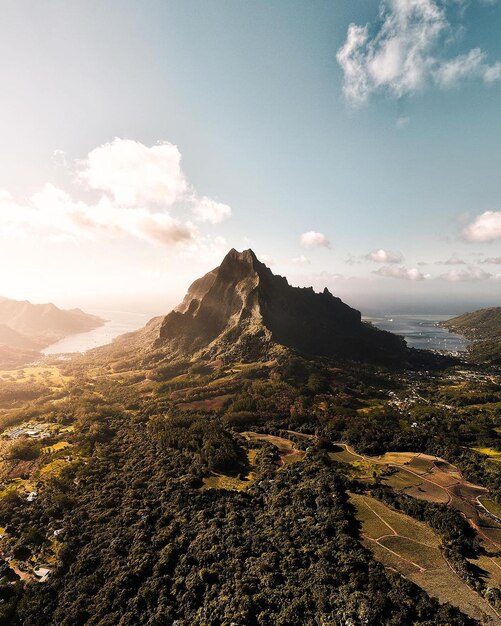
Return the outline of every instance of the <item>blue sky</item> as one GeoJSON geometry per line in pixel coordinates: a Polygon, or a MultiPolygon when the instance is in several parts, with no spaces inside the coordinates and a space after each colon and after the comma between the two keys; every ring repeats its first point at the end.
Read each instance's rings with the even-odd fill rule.
{"type": "Polygon", "coordinates": [[[140,2],[124,0],[18,1],[2,5],[0,50],[6,62],[0,69],[4,92],[0,109],[1,273],[4,295],[76,304],[94,299],[134,299],[174,304],[194,277],[216,265],[226,249],[252,247],[276,272],[287,275],[294,284],[325,286],[365,311],[377,308],[457,311],[497,302],[501,287],[501,37],[501,2],[474,0],[357,0],[301,1],[169,0],[140,2]]]}

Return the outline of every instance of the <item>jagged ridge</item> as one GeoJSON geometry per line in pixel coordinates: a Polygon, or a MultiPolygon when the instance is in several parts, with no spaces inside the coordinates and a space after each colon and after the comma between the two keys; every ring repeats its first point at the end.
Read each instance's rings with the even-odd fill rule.
{"type": "Polygon", "coordinates": [[[193,283],[181,305],[163,319],[156,346],[165,348],[174,355],[189,355],[201,352],[212,357],[227,355],[242,358],[261,358],[284,346],[306,354],[376,360],[394,359],[405,354],[405,342],[394,335],[376,329],[362,322],[360,312],[348,306],[326,289],[320,294],[309,288],[291,287],[284,277],[274,275],[271,270],[258,260],[252,250],[241,252],[232,249],[226,256],[220,266],[193,283]]]}

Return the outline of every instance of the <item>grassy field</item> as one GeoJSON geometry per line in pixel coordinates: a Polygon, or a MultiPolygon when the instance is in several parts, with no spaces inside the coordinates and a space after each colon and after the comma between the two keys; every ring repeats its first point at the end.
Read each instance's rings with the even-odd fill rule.
{"type": "Polygon", "coordinates": [[[225,395],[217,396],[211,398],[182,403],[180,406],[186,410],[196,410],[217,411],[221,411],[228,403],[233,396],[230,394],[223,394],[225,395]]]}
{"type": "Polygon", "coordinates": [[[72,378],[67,376],[63,376],[60,371],[56,366],[35,366],[33,367],[28,367],[12,370],[0,370],[0,381],[8,382],[42,384],[52,388],[60,388],[65,386],[72,378]]]}
{"type": "Polygon", "coordinates": [[[45,479],[55,476],[58,476],[67,465],[68,463],[67,461],[60,459],[55,459],[55,460],[43,466],[40,470],[40,478],[45,479]]]}
{"type": "Polygon", "coordinates": [[[248,461],[250,469],[244,480],[242,480],[238,477],[221,474],[214,474],[203,479],[202,489],[222,489],[236,491],[242,491],[248,488],[255,480],[255,470],[257,457],[260,451],[256,449],[249,449],[247,452],[248,461]]]}
{"type": "Polygon", "coordinates": [[[363,543],[369,548],[376,558],[387,567],[394,569],[420,586],[431,596],[436,598],[441,602],[449,602],[480,623],[491,626],[499,623],[498,616],[484,599],[470,588],[460,577],[455,574],[443,556],[440,546],[440,539],[436,533],[425,524],[394,510],[371,496],[358,494],[350,494],[350,501],[356,509],[356,517],[360,521],[363,543]]]}
{"type": "Polygon", "coordinates": [[[491,513],[497,517],[501,519],[501,505],[495,501],[489,498],[484,497],[480,497],[479,500],[484,507],[491,513]]]}
{"type": "MultiPolygon", "coordinates": [[[[262,444],[266,443],[272,445],[277,448],[279,455],[279,470],[297,462],[303,461],[305,456],[305,452],[295,448],[294,443],[288,439],[271,435],[248,431],[240,434],[250,442],[257,444],[262,444]]],[[[202,489],[209,489],[214,488],[241,491],[249,487],[254,481],[256,476],[255,472],[256,464],[256,460],[259,453],[259,449],[252,448],[247,451],[248,461],[250,469],[244,480],[234,476],[219,474],[214,474],[203,479],[203,484],[202,489]]]]}
{"type": "Polygon", "coordinates": [[[248,431],[241,433],[247,440],[255,442],[262,442],[270,444],[276,447],[280,451],[289,451],[293,449],[294,445],[292,441],[288,439],[276,436],[265,434],[248,431]]]}
{"type": "Polygon", "coordinates": [[[47,454],[57,452],[63,450],[67,448],[71,445],[69,442],[65,441],[61,441],[54,444],[55,445],[47,446],[42,448],[42,453],[47,454]]]}
{"type": "Polygon", "coordinates": [[[501,557],[494,557],[490,555],[482,555],[477,559],[469,559],[469,562],[473,565],[483,570],[484,583],[488,586],[497,588],[501,588],[501,557]]]}
{"type": "Polygon", "coordinates": [[[479,453],[489,457],[491,459],[497,461],[501,461],[501,451],[499,451],[493,448],[485,447],[483,448],[471,448],[475,451],[479,453]]]}

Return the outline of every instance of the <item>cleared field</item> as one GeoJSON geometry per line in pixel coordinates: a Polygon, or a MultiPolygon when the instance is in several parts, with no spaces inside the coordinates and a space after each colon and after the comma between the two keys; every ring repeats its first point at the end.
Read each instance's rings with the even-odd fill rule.
{"type": "Polygon", "coordinates": [[[288,439],[276,436],[248,431],[241,433],[248,441],[251,441],[257,443],[267,443],[277,448],[280,457],[278,463],[281,469],[294,463],[303,461],[305,456],[305,452],[296,448],[294,442],[288,439]]]}
{"type": "Polygon", "coordinates": [[[257,442],[262,442],[270,444],[276,447],[280,451],[289,451],[294,449],[294,445],[292,441],[288,439],[276,436],[248,431],[241,433],[247,440],[257,442]]]}
{"type": "Polygon", "coordinates": [[[488,511],[497,517],[498,505],[488,497],[488,490],[465,480],[455,466],[440,458],[426,454],[407,452],[401,453],[389,452],[378,457],[372,457],[356,453],[352,447],[343,443],[337,443],[335,451],[330,453],[330,458],[335,461],[347,464],[352,467],[357,478],[371,480],[373,476],[385,472],[380,481],[397,491],[421,500],[452,506],[466,516],[471,524],[480,534],[501,547],[501,539],[494,539],[501,531],[501,524],[489,516],[488,511]],[[479,498],[485,498],[481,505],[479,498]]]}
{"type": "Polygon", "coordinates": [[[53,453],[63,450],[67,448],[71,445],[69,442],[64,441],[60,441],[50,446],[43,447],[42,449],[42,453],[46,454],[53,453]]]}
{"type": "Polygon", "coordinates": [[[26,383],[30,382],[36,384],[44,384],[50,387],[59,388],[64,387],[73,377],[63,376],[57,366],[35,366],[33,367],[28,367],[12,370],[0,370],[0,380],[19,383],[26,383]]]}
{"type": "Polygon", "coordinates": [[[232,394],[224,394],[226,395],[217,396],[212,398],[183,403],[180,405],[183,409],[194,410],[221,411],[224,408],[232,397],[232,394]]]}
{"type": "Polygon", "coordinates": [[[203,479],[202,489],[221,489],[237,491],[242,491],[249,487],[254,481],[256,476],[255,471],[257,456],[259,454],[259,450],[251,449],[247,451],[248,462],[250,469],[244,480],[242,480],[238,477],[221,474],[214,474],[203,479]]]}
{"type": "Polygon", "coordinates": [[[362,523],[364,533],[373,539],[377,539],[385,535],[391,534],[412,540],[437,549],[440,544],[440,538],[425,524],[406,515],[392,509],[378,500],[370,496],[355,494],[350,494],[350,500],[357,509],[357,517],[362,523]],[[371,524],[370,531],[364,524],[371,524]],[[379,530],[383,531],[378,534],[379,530]]]}
{"type": "Polygon", "coordinates": [[[475,451],[483,455],[487,456],[491,459],[497,461],[501,461],[501,451],[497,450],[493,448],[486,447],[484,448],[471,448],[475,451]]]}
{"type": "Polygon", "coordinates": [[[492,514],[501,519],[501,505],[495,501],[491,499],[484,497],[480,497],[479,500],[482,505],[492,514]]]}
{"type": "Polygon", "coordinates": [[[463,613],[476,620],[481,624],[485,626],[494,626],[499,625],[500,621],[499,617],[486,601],[457,576],[453,571],[448,568],[442,568],[440,569],[413,573],[409,577],[412,581],[429,593],[429,595],[436,598],[443,603],[448,602],[452,605],[460,609],[463,613]]]}
{"type": "Polygon", "coordinates": [[[412,540],[405,537],[396,536],[386,537],[379,540],[380,544],[396,553],[403,558],[415,563],[422,569],[426,570],[439,568],[443,566],[443,558],[440,551],[436,547],[432,547],[412,540]]]}
{"type": "MultiPolygon", "coordinates": [[[[356,507],[356,515],[361,524],[363,543],[373,553],[375,558],[388,567],[397,571],[417,584],[431,596],[436,598],[441,602],[449,602],[474,619],[485,625],[492,626],[499,623],[499,617],[486,601],[469,587],[462,579],[453,572],[439,548],[440,540],[437,534],[425,524],[394,510],[371,496],[350,493],[350,502],[356,507]]],[[[489,577],[494,574],[488,572],[489,577]]]]}
{"type": "Polygon", "coordinates": [[[303,451],[295,451],[297,452],[292,452],[288,454],[283,455],[282,458],[284,465],[290,465],[294,463],[303,461],[304,460],[305,452],[303,451]]]}
{"type": "Polygon", "coordinates": [[[388,452],[379,457],[375,457],[374,461],[380,463],[401,465],[405,463],[408,463],[414,459],[417,453],[407,452],[388,452]]]}
{"type": "Polygon", "coordinates": [[[477,559],[468,559],[471,564],[481,569],[483,573],[484,582],[487,586],[501,588],[501,557],[494,557],[487,555],[482,555],[477,559]]]}
{"type": "Polygon", "coordinates": [[[236,477],[233,477],[220,474],[214,474],[203,479],[203,484],[202,489],[222,489],[236,491],[241,491],[247,488],[251,484],[247,481],[242,481],[236,477]]]}
{"type": "Polygon", "coordinates": [[[40,469],[40,477],[44,479],[54,476],[58,476],[67,465],[69,463],[66,461],[61,459],[57,459],[44,466],[40,469]]]}

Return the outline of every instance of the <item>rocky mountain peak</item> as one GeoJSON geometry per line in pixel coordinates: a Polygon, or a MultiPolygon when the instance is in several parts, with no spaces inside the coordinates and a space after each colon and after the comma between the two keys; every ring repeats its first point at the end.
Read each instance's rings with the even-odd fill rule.
{"type": "Polygon", "coordinates": [[[362,322],[360,312],[350,307],[326,290],[318,294],[311,288],[291,287],[284,277],[274,275],[268,267],[259,260],[251,249],[240,252],[232,248],[225,257],[220,266],[195,281],[190,287],[182,303],[162,320],[156,345],[174,355],[204,355],[208,357],[225,356],[237,359],[250,359],[269,358],[270,354],[285,347],[307,354],[346,357],[355,359],[394,355],[405,350],[405,343],[395,336],[378,330],[362,322]]]}

